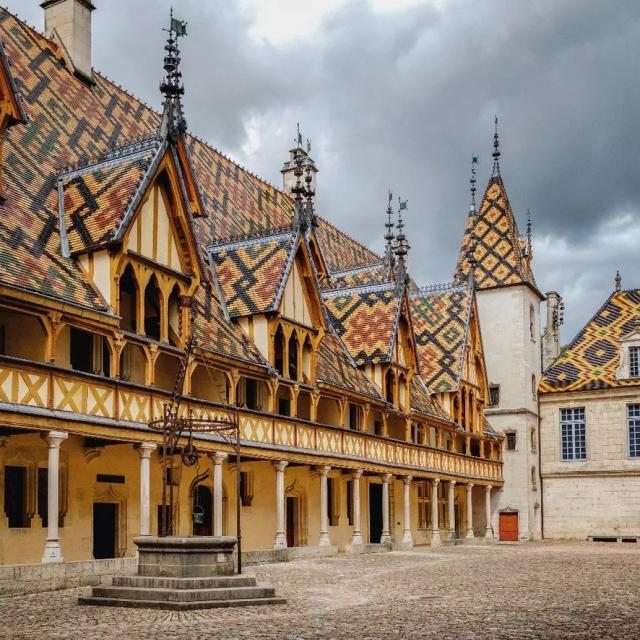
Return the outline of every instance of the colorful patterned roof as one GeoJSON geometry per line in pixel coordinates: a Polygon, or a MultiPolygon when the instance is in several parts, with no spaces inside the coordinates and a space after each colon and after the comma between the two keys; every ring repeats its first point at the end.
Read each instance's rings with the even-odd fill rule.
{"type": "MultiPolygon", "coordinates": [[[[65,67],[59,47],[23,23],[4,9],[0,8],[0,36],[28,122],[7,130],[3,151],[5,203],[0,207],[0,278],[5,285],[47,295],[81,306],[103,310],[104,304],[73,260],[61,256],[58,209],[47,206],[56,190],[54,180],[68,165],[87,164],[87,157],[97,158],[134,140],[157,135],[161,115],[94,71],[95,86],[89,87],[65,67]]],[[[199,139],[190,136],[190,157],[202,195],[205,212],[195,223],[200,243],[205,247],[258,235],[269,235],[292,227],[293,203],[290,197],[242,168],[199,139]]],[[[323,254],[331,257],[331,267],[339,270],[380,259],[324,220],[319,220],[318,233],[323,254]]],[[[77,207],[80,219],[91,205],[83,201],[78,192],[71,197],[70,208],[77,207]]],[[[111,195],[120,203],[126,198],[129,184],[115,183],[111,195]]],[[[74,248],[80,245],[83,229],[80,221],[76,237],[70,237],[74,248]]],[[[105,176],[87,176],[99,190],[105,176]]],[[[104,236],[97,227],[86,232],[89,239],[104,236]]]]}
{"type": "Polygon", "coordinates": [[[395,284],[361,287],[350,290],[333,291],[323,293],[323,297],[332,325],[345,344],[355,362],[359,365],[389,361],[398,317],[399,298],[395,290],[395,284]]]}
{"type": "Polygon", "coordinates": [[[324,257],[331,271],[343,271],[369,265],[380,264],[382,259],[363,245],[351,238],[322,217],[318,217],[318,222],[316,233],[323,252],[324,257]]]}
{"type": "Polygon", "coordinates": [[[466,278],[470,273],[469,254],[472,247],[476,246],[474,254],[476,265],[474,276],[477,289],[482,289],[521,284],[529,284],[537,289],[534,278],[523,252],[524,245],[521,241],[517,225],[502,178],[498,175],[490,178],[479,212],[469,214],[460,252],[456,272],[458,279],[466,278]]]}
{"type": "Polygon", "coordinates": [[[411,401],[413,410],[440,418],[448,422],[452,422],[436,398],[430,395],[428,390],[423,380],[416,376],[411,379],[411,401]]]}
{"type": "Polygon", "coordinates": [[[613,293],[569,345],[544,373],[539,386],[540,393],[548,393],[562,391],[581,391],[640,385],[640,380],[616,379],[616,372],[619,362],[621,338],[631,333],[640,321],[640,289],[635,289],[613,293]]]}
{"type": "Polygon", "coordinates": [[[381,284],[389,282],[389,276],[388,271],[384,264],[380,263],[375,263],[377,264],[362,266],[342,271],[335,271],[331,273],[329,278],[326,278],[323,287],[326,290],[333,290],[350,288],[374,284],[381,284]]]}
{"type": "MultiPolygon", "coordinates": [[[[60,176],[58,191],[52,194],[52,198],[57,199],[62,195],[62,209],[58,211],[65,224],[70,253],[82,252],[106,243],[112,240],[139,187],[147,173],[158,150],[160,144],[156,143],[145,147],[142,152],[134,152],[113,160],[109,160],[60,176]]],[[[59,202],[49,207],[59,207],[59,202]]]]}
{"type": "Polygon", "coordinates": [[[277,305],[277,296],[293,251],[295,236],[289,233],[212,247],[210,252],[229,314],[234,317],[272,311],[277,305]]]}
{"type": "Polygon", "coordinates": [[[317,369],[317,381],[337,387],[380,399],[380,390],[355,364],[348,353],[344,344],[334,332],[328,331],[324,336],[318,348],[317,369]]]}
{"type": "Polygon", "coordinates": [[[422,289],[410,294],[410,305],[420,367],[420,374],[431,392],[448,392],[457,390],[462,371],[463,355],[467,337],[473,296],[473,290],[467,285],[458,286],[450,285],[438,287],[422,289]]]}
{"type": "Polygon", "coordinates": [[[236,358],[258,364],[266,364],[256,347],[251,344],[242,331],[226,318],[220,303],[213,293],[208,294],[201,286],[196,293],[195,312],[195,322],[198,347],[222,355],[236,358]]]}

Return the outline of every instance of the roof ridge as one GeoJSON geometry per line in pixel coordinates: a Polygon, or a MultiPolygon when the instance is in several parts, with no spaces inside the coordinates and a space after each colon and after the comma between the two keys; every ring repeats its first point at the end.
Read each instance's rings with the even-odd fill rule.
{"type": "Polygon", "coordinates": [[[460,284],[456,284],[455,280],[439,283],[434,283],[418,287],[416,291],[409,292],[409,297],[418,297],[418,296],[430,293],[451,291],[456,290],[463,290],[471,288],[466,283],[460,284]]]}
{"type": "Polygon", "coordinates": [[[395,291],[396,283],[391,281],[381,283],[358,285],[350,287],[347,287],[322,291],[322,298],[328,298],[335,297],[339,295],[343,295],[369,293],[391,290],[395,291]]]}
{"type": "Polygon", "coordinates": [[[227,241],[210,245],[206,252],[215,253],[225,250],[233,249],[263,242],[282,240],[292,235],[293,230],[292,227],[284,227],[274,230],[274,233],[266,234],[261,234],[242,236],[238,236],[227,241]]]}
{"type": "Polygon", "coordinates": [[[337,271],[330,271],[330,277],[341,277],[350,275],[354,275],[360,273],[370,270],[376,267],[384,267],[384,262],[376,262],[361,266],[337,271]]]}

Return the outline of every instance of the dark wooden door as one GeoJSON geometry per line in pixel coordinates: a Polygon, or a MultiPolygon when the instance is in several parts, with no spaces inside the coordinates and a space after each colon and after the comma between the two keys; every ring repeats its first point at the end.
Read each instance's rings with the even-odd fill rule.
{"type": "Polygon", "coordinates": [[[519,541],[518,520],[518,513],[499,513],[499,537],[500,541],[519,541]]]}
{"type": "Polygon", "coordinates": [[[371,543],[379,543],[381,538],[382,530],[382,485],[373,483],[369,485],[369,522],[370,526],[369,531],[369,539],[371,543]]]}
{"type": "Polygon", "coordinates": [[[297,501],[295,497],[286,497],[286,529],[287,547],[294,547],[296,540],[296,511],[297,501]]]}
{"type": "Polygon", "coordinates": [[[94,559],[116,558],[116,539],[117,513],[118,505],[114,503],[94,503],[93,508],[93,555],[94,559]]]}
{"type": "MultiPolygon", "coordinates": [[[[212,518],[213,514],[212,503],[212,495],[210,489],[204,485],[200,484],[195,489],[193,499],[193,513],[198,512],[202,512],[203,518],[202,524],[193,523],[193,535],[200,536],[212,536],[212,518]]],[[[192,515],[192,523],[193,521],[193,514],[192,515]]]]}

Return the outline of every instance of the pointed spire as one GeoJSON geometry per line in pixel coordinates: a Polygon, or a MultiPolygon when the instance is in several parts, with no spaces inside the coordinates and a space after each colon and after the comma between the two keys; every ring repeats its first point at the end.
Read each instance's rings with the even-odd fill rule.
{"type": "Polygon", "coordinates": [[[615,282],[615,292],[617,293],[621,292],[622,288],[622,280],[621,275],[619,270],[616,271],[615,282]]]}
{"type": "Polygon", "coordinates": [[[468,250],[467,261],[469,266],[468,281],[471,286],[475,286],[475,275],[478,262],[476,257],[476,253],[478,245],[478,239],[474,231],[472,235],[468,250]]]}
{"type": "Polygon", "coordinates": [[[501,155],[499,148],[498,121],[498,118],[496,114],[494,124],[495,124],[493,145],[494,149],[493,155],[493,168],[492,177],[500,177],[500,170],[499,159],[501,155]]]}
{"type": "Polygon", "coordinates": [[[478,159],[477,155],[472,157],[471,170],[470,187],[471,197],[470,214],[475,215],[477,211],[476,204],[475,193],[476,195],[476,166],[478,163],[478,159]]]}
{"type": "Polygon", "coordinates": [[[316,220],[314,206],[314,198],[315,192],[312,187],[313,176],[312,174],[313,166],[309,163],[305,163],[306,155],[298,154],[294,160],[294,175],[296,180],[290,191],[294,198],[295,226],[305,232],[316,224],[316,220]],[[304,174],[304,185],[302,180],[304,174]]]}
{"type": "Polygon", "coordinates": [[[181,99],[184,94],[184,86],[182,82],[182,74],[179,68],[181,59],[178,42],[178,37],[186,35],[186,24],[173,18],[173,12],[171,8],[170,17],[170,28],[164,30],[168,32],[167,44],[165,46],[164,68],[166,75],[160,84],[160,90],[165,99],[164,108],[160,131],[162,138],[174,142],[187,131],[187,123],[185,118],[181,99]]]}
{"type": "Polygon", "coordinates": [[[407,209],[408,201],[402,200],[399,196],[398,201],[398,220],[396,226],[397,231],[395,241],[395,255],[397,259],[397,271],[396,276],[398,289],[404,286],[408,279],[406,260],[410,246],[404,233],[404,222],[402,216],[402,211],[407,209]]]}
{"type": "Polygon", "coordinates": [[[527,246],[527,256],[532,257],[532,216],[531,211],[528,207],[527,212],[527,226],[526,230],[527,246]]]}
{"type": "Polygon", "coordinates": [[[388,197],[387,218],[387,222],[385,223],[386,231],[384,238],[386,242],[385,257],[385,264],[388,271],[391,271],[395,266],[394,244],[395,236],[393,229],[394,225],[392,218],[393,214],[392,203],[393,194],[389,189],[388,197]]]}

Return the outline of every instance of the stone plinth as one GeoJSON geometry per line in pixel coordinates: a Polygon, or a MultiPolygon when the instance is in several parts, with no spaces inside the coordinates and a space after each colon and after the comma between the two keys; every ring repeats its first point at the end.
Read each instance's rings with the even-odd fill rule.
{"type": "Polygon", "coordinates": [[[162,537],[154,536],[142,536],[134,539],[139,554],[138,575],[156,577],[204,577],[226,575],[233,575],[234,571],[233,551],[237,542],[236,537],[226,536],[216,537],[194,536],[183,537],[173,536],[162,537]]]}
{"type": "Polygon", "coordinates": [[[283,604],[286,600],[276,597],[273,587],[257,584],[254,577],[235,575],[233,554],[237,541],[236,537],[222,536],[207,537],[203,536],[172,537],[142,536],[134,539],[138,552],[138,574],[134,576],[118,576],[114,578],[111,586],[95,586],[91,596],[78,598],[79,604],[88,605],[111,606],[180,610],[277,604],[283,604]]]}

